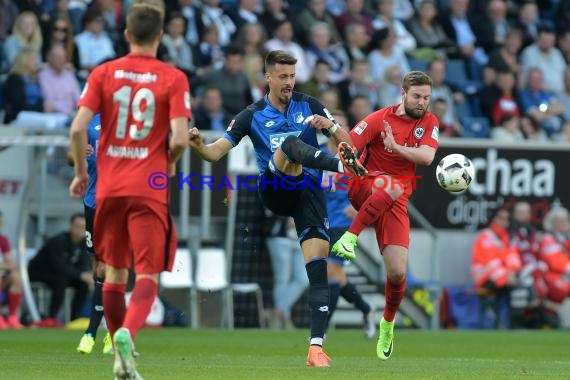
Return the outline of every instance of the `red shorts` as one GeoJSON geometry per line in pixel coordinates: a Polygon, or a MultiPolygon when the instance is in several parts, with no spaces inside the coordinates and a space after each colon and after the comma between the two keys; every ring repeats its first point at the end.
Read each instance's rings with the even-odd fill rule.
{"type": "MultiPolygon", "coordinates": [[[[408,198],[404,195],[397,199],[389,209],[385,211],[384,215],[377,221],[375,228],[378,245],[381,252],[388,245],[398,245],[409,249],[410,233],[410,223],[407,210],[408,198]]],[[[354,207],[358,210],[372,193],[372,187],[373,181],[367,181],[359,186],[352,186],[349,191],[348,197],[354,207]]]]}
{"type": "Polygon", "coordinates": [[[112,197],[99,200],[96,207],[94,230],[98,231],[96,238],[96,244],[101,260],[112,267],[121,269],[130,268],[134,261],[135,274],[156,274],[165,271],[171,271],[177,243],[175,227],[169,214],[167,205],[151,198],[135,197],[112,197]]]}

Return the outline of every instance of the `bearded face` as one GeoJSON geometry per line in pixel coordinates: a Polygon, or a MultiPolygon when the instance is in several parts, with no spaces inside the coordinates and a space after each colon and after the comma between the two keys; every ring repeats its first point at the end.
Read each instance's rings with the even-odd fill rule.
{"type": "Polygon", "coordinates": [[[413,119],[419,119],[423,117],[428,110],[431,93],[431,87],[428,85],[422,85],[420,86],[413,86],[408,89],[408,91],[403,93],[403,104],[405,112],[407,116],[413,119]]]}

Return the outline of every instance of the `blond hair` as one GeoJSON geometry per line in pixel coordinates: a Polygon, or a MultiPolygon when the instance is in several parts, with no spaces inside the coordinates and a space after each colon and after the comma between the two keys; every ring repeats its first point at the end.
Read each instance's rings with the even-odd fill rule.
{"type": "Polygon", "coordinates": [[[404,76],[402,87],[406,93],[412,86],[417,86],[428,85],[433,88],[433,82],[430,76],[421,71],[412,71],[404,76]]]}
{"type": "Polygon", "coordinates": [[[30,58],[32,57],[37,60],[37,53],[34,49],[28,48],[22,48],[18,53],[15,58],[11,68],[10,73],[22,75],[27,75],[31,74],[35,75],[37,73],[30,73],[27,66],[30,58]]]}
{"type": "Polygon", "coordinates": [[[28,47],[34,49],[38,52],[40,51],[43,43],[42,34],[40,29],[38,20],[36,16],[33,12],[29,11],[24,11],[17,17],[14,26],[12,35],[25,47],[28,47]],[[21,31],[21,27],[23,23],[26,19],[34,20],[33,21],[35,25],[32,34],[29,38],[24,36],[21,31]]]}

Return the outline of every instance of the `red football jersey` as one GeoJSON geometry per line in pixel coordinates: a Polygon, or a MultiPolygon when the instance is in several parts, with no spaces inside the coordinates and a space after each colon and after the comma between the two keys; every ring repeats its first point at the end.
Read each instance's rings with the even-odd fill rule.
{"type": "Polygon", "coordinates": [[[153,190],[149,185],[149,176],[156,172],[167,173],[170,125],[170,119],[191,116],[189,84],[186,76],[179,70],[148,55],[131,53],[125,57],[109,62],[95,68],[89,77],[80,99],[79,104],[101,115],[101,128],[97,159],[98,173],[96,192],[96,200],[106,197],[137,196],[152,198],[167,204],[167,192],[153,190]]]}
{"type": "Polygon", "coordinates": [[[411,119],[397,115],[396,111],[400,105],[394,105],[379,110],[369,115],[355,126],[350,133],[351,137],[359,152],[363,152],[360,159],[369,171],[379,171],[394,176],[405,176],[405,193],[409,196],[413,189],[413,178],[415,174],[416,164],[385,148],[381,133],[384,129],[384,119],[390,124],[396,143],[410,147],[418,147],[422,145],[427,145],[437,149],[439,133],[437,118],[429,111],[420,119],[411,119]]]}

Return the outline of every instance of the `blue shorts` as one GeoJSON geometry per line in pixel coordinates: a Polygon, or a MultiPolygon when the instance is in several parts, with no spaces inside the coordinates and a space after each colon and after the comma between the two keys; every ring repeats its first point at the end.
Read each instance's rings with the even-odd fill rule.
{"type": "MultiPolygon", "coordinates": [[[[291,178],[287,188],[283,188],[279,176],[267,169],[258,181],[258,194],[264,206],[277,215],[293,217],[299,241],[301,243],[305,240],[312,238],[318,238],[323,240],[330,241],[329,235],[328,216],[325,197],[323,191],[317,183],[311,178],[312,186],[297,186],[293,182],[297,179],[291,178]],[[264,183],[268,185],[261,185],[264,183]]],[[[300,175],[299,181],[302,180],[300,175]]]]}

